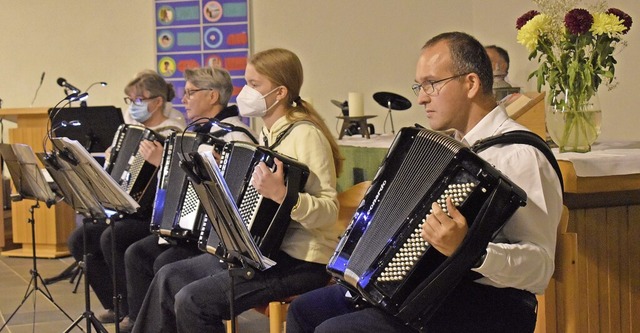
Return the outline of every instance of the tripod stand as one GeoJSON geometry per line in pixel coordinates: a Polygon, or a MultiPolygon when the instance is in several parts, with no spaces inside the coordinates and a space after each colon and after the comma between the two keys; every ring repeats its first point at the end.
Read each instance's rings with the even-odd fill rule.
{"type": "MultiPolygon", "coordinates": [[[[37,291],[41,293],[42,295],[68,318],[72,319],[53,299],[51,294],[39,273],[37,269],[35,233],[35,219],[34,214],[35,208],[39,208],[39,201],[45,202],[48,207],[56,203],[56,196],[45,179],[37,164],[37,159],[31,148],[27,145],[23,144],[0,144],[0,154],[6,163],[16,190],[19,193],[12,195],[12,201],[19,201],[23,199],[31,199],[37,202],[29,208],[30,216],[27,222],[31,224],[31,235],[33,266],[30,271],[31,275],[30,281],[22,301],[0,329],[2,331],[29,297],[37,291]],[[39,288],[41,284],[45,289],[39,288]]],[[[35,324],[35,310],[36,302],[34,298],[34,326],[35,324]]]]}
{"type": "MultiPolygon", "coordinates": [[[[28,221],[31,225],[32,251],[33,251],[32,262],[33,265],[30,271],[31,277],[27,290],[21,302],[11,315],[8,318],[2,327],[0,327],[1,332],[9,323],[13,317],[18,311],[29,297],[35,292],[39,292],[45,297],[71,321],[72,319],[53,299],[53,298],[37,269],[35,234],[35,223],[34,212],[35,208],[39,208],[39,201],[36,201],[36,204],[31,206],[29,210],[30,214],[28,221]],[[38,282],[45,288],[41,289],[38,282]]],[[[35,323],[35,310],[34,312],[34,325],[35,323]]],[[[34,300],[34,311],[35,309],[35,298],[34,300]]]]}
{"type": "MultiPolygon", "coordinates": [[[[64,138],[51,138],[52,144],[58,149],[57,156],[60,164],[65,164],[68,170],[66,174],[69,178],[72,185],[69,190],[77,192],[75,198],[79,201],[72,204],[76,210],[81,211],[79,207],[84,208],[85,216],[92,218],[83,220],[83,243],[84,249],[83,260],[85,264],[85,269],[88,269],[86,250],[86,223],[94,221],[96,217],[103,219],[113,227],[122,214],[134,214],[139,207],[138,203],[120,188],[114,180],[77,141],[64,138]],[[106,209],[119,213],[107,216],[106,209]]],[[[91,323],[101,332],[107,332],[93,315],[89,305],[88,273],[85,278],[86,310],[65,332],[69,332],[74,326],[78,325],[84,317],[87,321],[87,331],[90,331],[91,323]]],[[[119,298],[115,284],[115,268],[114,266],[112,279],[114,280],[114,308],[117,320],[119,318],[119,298]]],[[[115,241],[115,230],[112,228],[112,246],[115,241]]],[[[115,328],[117,333],[119,332],[119,323],[116,319],[115,328]]]]}
{"type": "MultiPolygon", "coordinates": [[[[37,155],[43,163],[58,186],[64,197],[65,202],[72,206],[76,211],[84,216],[82,228],[83,234],[83,262],[87,263],[87,224],[102,221],[106,218],[103,207],[92,195],[91,191],[79,177],[68,162],[54,154],[49,155],[45,154],[37,155]]],[[[84,281],[85,301],[85,310],[64,332],[69,332],[75,327],[79,325],[83,319],[86,319],[86,332],[91,332],[92,325],[98,332],[107,333],[107,331],[91,310],[90,301],[89,279],[85,277],[84,281]]],[[[85,265],[84,270],[88,269],[89,265],[85,265]]]]}
{"type": "MultiPolygon", "coordinates": [[[[95,316],[91,309],[90,304],[90,297],[89,282],[86,276],[84,280],[85,304],[85,310],[64,332],[66,333],[71,331],[74,327],[79,326],[80,322],[84,319],[86,319],[86,324],[87,332],[91,332],[91,325],[95,328],[97,332],[107,333],[108,332],[99,320],[95,316]]],[[[87,264],[87,231],[86,224],[96,222],[96,220],[92,218],[83,218],[83,262],[87,264]]],[[[85,265],[84,269],[86,274],[89,265],[85,265]]]]}

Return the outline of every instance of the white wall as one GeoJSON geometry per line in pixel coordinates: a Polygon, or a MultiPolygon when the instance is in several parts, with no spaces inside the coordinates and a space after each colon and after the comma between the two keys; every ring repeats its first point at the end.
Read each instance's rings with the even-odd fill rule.
{"type": "MultiPolygon", "coordinates": [[[[349,91],[359,91],[365,95],[365,114],[378,114],[373,121],[378,132],[382,131],[387,110],[373,102],[372,94],[379,91],[390,91],[404,96],[414,102],[415,98],[409,88],[414,79],[415,64],[420,48],[427,39],[441,32],[457,30],[473,33],[483,44],[498,44],[509,50],[512,62],[510,80],[532,91],[534,85],[525,81],[529,72],[535,68],[535,63],[528,61],[526,49],[516,42],[515,19],[535,5],[528,0],[451,0],[447,1],[411,0],[384,1],[380,0],[251,0],[253,50],[257,51],[272,47],[287,47],[300,56],[306,71],[302,96],[311,100],[325,117],[330,128],[335,128],[340,110],[330,103],[330,99],[345,100],[349,91]]],[[[84,0],[0,0],[0,20],[2,27],[0,34],[0,96],[4,101],[3,107],[29,107],[42,72],[46,70],[46,78],[34,106],[51,106],[64,96],[62,90],[55,82],[59,76],[83,89],[94,81],[108,81],[109,87],[92,87],[89,105],[111,104],[124,108],[122,87],[138,71],[144,68],[154,68],[154,7],[152,1],[132,0],[89,1],[84,0]]],[[[611,0],[608,5],[624,10],[637,20],[628,36],[629,46],[617,56],[619,86],[611,92],[602,89],[600,97],[604,112],[602,139],[640,140],[638,109],[633,96],[638,93],[640,70],[635,61],[640,58],[640,0],[611,0]]],[[[396,129],[418,122],[427,125],[421,107],[415,104],[410,110],[393,112],[396,129]]],[[[390,123],[385,128],[390,133],[390,123]]]]}

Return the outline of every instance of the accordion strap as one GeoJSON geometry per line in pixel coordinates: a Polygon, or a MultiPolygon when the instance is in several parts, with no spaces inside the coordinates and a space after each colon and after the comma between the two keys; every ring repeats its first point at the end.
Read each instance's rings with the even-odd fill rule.
{"type": "Polygon", "coordinates": [[[243,133],[249,137],[253,143],[258,144],[258,141],[250,131],[243,127],[224,122],[219,122],[218,125],[223,128],[219,130],[212,132],[211,133],[212,136],[218,138],[222,137],[230,132],[239,132],[243,133]]]}
{"type": "Polygon", "coordinates": [[[476,153],[478,153],[494,145],[501,144],[525,144],[533,146],[542,152],[556,172],[563,191],[564,193],[564,186],[561,171],[557,161],[551,150],[544,140],[534,133],[523,130],[517,130],[482,139],[475,143],[470,149],[476,153]]]}
{"type": "Polygon", "coordinates": [[[296,126],[304,123],[313,124],[309,121],[301,120],[303,121],[297,121],[293,123],[290,124],[285,130],[278,134],[274,143],[270,145],[269,145],[267,137],[263,131],[263,141],[266,147],[270,150],[272,150],[276,148],[281,143],[283,139],[287,137],[290,133],[296,126]]]}

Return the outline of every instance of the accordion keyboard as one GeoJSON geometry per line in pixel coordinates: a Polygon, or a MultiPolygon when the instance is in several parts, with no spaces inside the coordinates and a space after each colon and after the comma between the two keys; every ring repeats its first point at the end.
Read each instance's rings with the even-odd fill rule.
{"type": "MultiPolygon", "coordinates": [[[[425,254],[430,244],[422,239],[421,232],[425,219],[423,219],[417,226],[398,250],[394,257],[390,261],[387,266],[383,268],[378,281],[385,282],[403,281],[422,256],[425,254]]],[[[476,184],[469,182],[461,184],[449,184],[436,202],[444,212],[448,214],[446,203],[446,198],[450,197],[453,204],[458,208],[473,190],[476,184]]],[[[430,209],[429,214],[434,213],[430,209]]]]}
{"type": "Polygon", "coordinates": [[[141,154],[138,152],[130,158],[129,163],[129,167],[122,175],[120,182],[121,187],[125,192],[130,193],[132,187],[135,183],[138,176],[145,162],[145,161],[141,154]]]}
{"type": "Polygon", "coordinates": [[[259,207],[262,200],[263,196],[258,193],[256,189],[252,185],[248,185],[248,187],[242,200],[239,210],[242,219],[250,230],[252,222],[254,220],[256,215],[259,207]]]}

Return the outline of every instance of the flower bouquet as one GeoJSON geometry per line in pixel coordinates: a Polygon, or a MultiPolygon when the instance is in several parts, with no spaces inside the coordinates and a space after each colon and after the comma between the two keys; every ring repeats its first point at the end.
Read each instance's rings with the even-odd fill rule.
{"type": "Polygon", "coordinates": [[[536,58],[540,66],[528,78],[536,77],[538,92],[545,84],[549,87],[546,98],[547,106],[547,125],[550,136],[559,147],[561,152],[568,151],[588,152],[600,131],[600,110],[597,95],[598,88],[603,82],[613,89],[615,76],[615,63],[614,52],[618,46],[626,45],[622,38],[629,30],[632,24],[632,17],[617,8],[606,9],[606,3],[601,1],[589,10],[575,7],[581,0],[532,0],[539,6],[541,11],[531,10],[516,20],[517,41],[530,51],[529,60],[536,58]]]}

